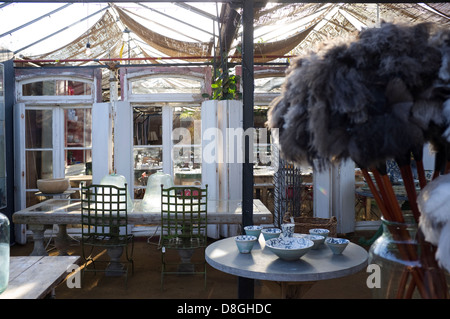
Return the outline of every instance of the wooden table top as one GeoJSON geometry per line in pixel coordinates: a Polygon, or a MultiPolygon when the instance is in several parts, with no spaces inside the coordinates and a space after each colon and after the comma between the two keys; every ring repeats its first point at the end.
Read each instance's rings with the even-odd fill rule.
{"type": "Polygon", "coordinates": [[[68,274],[67,269],[70,265],[78,264],[81,256],[14,256],[10,258],[10,264],[9,283],[7,288],[4,292],[0,294],[0,299],[38,299],[43,298],[49,294],[68,274]]]}

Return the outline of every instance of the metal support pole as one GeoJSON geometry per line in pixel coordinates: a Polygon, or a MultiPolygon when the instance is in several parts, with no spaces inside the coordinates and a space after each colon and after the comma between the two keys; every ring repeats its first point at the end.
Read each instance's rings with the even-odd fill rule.
{"type": "MultiPolygon", "coordinates": [[[[254,125],[253,111],[254,103],[254,80],[253,59],[254,55],[253,36],[253,6],[254,0],[247,1],[243,1],[243,28],[242,51],[242,70],[243,92],[243,128],[245,132],[249,129],[253,129],[254,125]]],[[[248,139],[245,143],[245,160],[243,164],[243,201],[242,205],[243,213],[243,226],[251,225],[253,222],[253,161],[252,163],[253,151],[252,147],[253,140],[248,139]]]]}
{"type": "MultiPolygon", "coordinates": [[[[253,113],[254,91],[254,78],[253,61],[254,53],[253,36],[254,0],[245,0],[243,3],[243,17],[242,60],[243,105],[243,128],[245,132],[248,128],[252,129],[254,125],[253,113]]],[[[242,224],[245,226],[253,224],[253,165],[252,161],[253,153],[252,140],[245,141],[245,160],[243,164],[242,213],[243,211],[242,224]]],[[[250,299],[254,298],[254,280],[246,278],[238,277],[238,297],[242,299],[250,299]]]]}

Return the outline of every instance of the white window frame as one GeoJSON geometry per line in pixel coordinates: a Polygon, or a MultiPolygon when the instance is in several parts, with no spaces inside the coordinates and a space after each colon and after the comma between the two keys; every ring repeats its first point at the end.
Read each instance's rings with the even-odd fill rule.
{"type": "MultiPolygon", "coordinates": [[[[132,82],[154,77],[174,77],[198,80],[201,84],[200,92],[205,92],[205,73],[196,72],[192,72],[188,74],[165,73],[165,74],[154,73],[147,71],[133,73],[125,75],[123,83],[125,88],[124,101],[129,102],[130,121],[134,121],[132,116],[133,108],[157,103],[162,106],[162,150],[163,164],[162,171],[167,174],[174,176],[172,153],[174,145],[172,139],[173,117],[173,103],[199,104],[200,108],[204,99],[201,93],[197,94],[185,93],[162,93],[140,94],[132,94],[132,82]]],[[[130,180],[129,184],[133,186],[130,191],[134,195],[134,190],[145,188],[145,186],[135,186],[133,163],[134,160],[131,155],[129,167],[131,167],[131,171],[127,172],[130,180]]],[[[135,146],[132,140],[131,140],[129,153],[133,154],[135,148],[142,148],[142,146],[135,146]]],[[[130,135],[133,136],[133,123],[130,123],[130,135]]],[[[200,145],[191,145],[194,146],[202,146],[200,145]]]]}
{"type": "Polygon", "coordinates": [[[82,104],[93,103],[96,90],[96,82],[94,81],[88,80],[81,78],[66,76],[42,76],[38,77],[35,77],[18,82],[16,89],[16,97],[18,101],[26,103],[26,102],[30,102],[34,104],[49,103],[75,103],[82,104]],[[71,81],[78,82],[82,82],[91,85],[91,93],[88,95],[54,95],[32,96],[23,96],[23,85],[24,85],[36,82],[47,81],[52,80],[71,81]]]}
{"type": "MultiPolygon", "coordinates": [[[[64,177],[65,173],[64,161],[65,157],[64,134],[64,110],[70,108],[87,108],[92,109],[95,99],[97,89],[96,80],[88,80],[74,76],[40,76],[24,79],[16,82],[16,97],[17,103],[15,107],[15,137],[16,141],[15,145],[16,151],[20,158],[16,163],[15,171],[15,175],[20,177],[16,182],[16,201],[17,209],[24,209],[26,206],[26,193],[30,191],[39,191],[36,189],[26,189],[26,167],[25,128],[26,122],[25,115],[25,111],[33,109],[37,110],[48,109],[52,109],[52,124],[53,144],[51,149],[53,152],[52,156],[53,164],[53,178],[59,178],[64,177]],[[83,82],[91,85],[91,95],[76,95],[70,96],[66,95],[52,96],[23,96],[23,85],[35,82],[47,81],[50,80],[65,80],[83,82]]],[[[85,149],[93,149],[91,147],[85,149]]]]}

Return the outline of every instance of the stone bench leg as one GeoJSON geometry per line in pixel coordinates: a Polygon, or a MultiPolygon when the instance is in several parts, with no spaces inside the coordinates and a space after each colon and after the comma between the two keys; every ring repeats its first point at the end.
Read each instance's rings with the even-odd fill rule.
{"type": "Polygon", "coordinates": [[[63,224],[59,224],[58,227],[58,232],[56,237],[55,238],[55,246],[58,251],[59,256],[67,256],[68,254],[67,252],[70,245],[74,243],[78,243],[78,242],[69,236],[67,232],[67,225],[63,224]]]}
{"type": "Polygon", "coordinates": [[[44,241],[44,234],[45,230],[53,226],[51,225],[39,225],[33,224],[35,225],[30,225],[28,226],[29,228],[32,232],[32,236],[34,241],[34,246],[33,250],[30,255],[31,256],[48,256],[48,254],[45,248],[44,241]]]}

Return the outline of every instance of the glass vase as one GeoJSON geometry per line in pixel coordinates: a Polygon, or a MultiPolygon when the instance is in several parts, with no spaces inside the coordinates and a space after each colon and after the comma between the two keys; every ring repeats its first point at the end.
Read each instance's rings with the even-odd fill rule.
{"type": "Polygon", "coordinates": [[[382,219],[383,234],[371,245],[369,252],[369,265],[375,264],[379,266],[379,272],[378,283],[372,290],[373,298],[382,299],[409,298],[416,298],[420,297],[414,281],[421,266],[418,254],[418,250],[419,246],[416,237],[418,228],[412,216],[406,215],[404,223],[390,221],[382,219]]]}
{"type": "Polygon", "coordinates": [[[9,279],[10,250],[10,225],[9,220],[4,214],[0,213],[0,294],[7,288],[9,279]]]}

